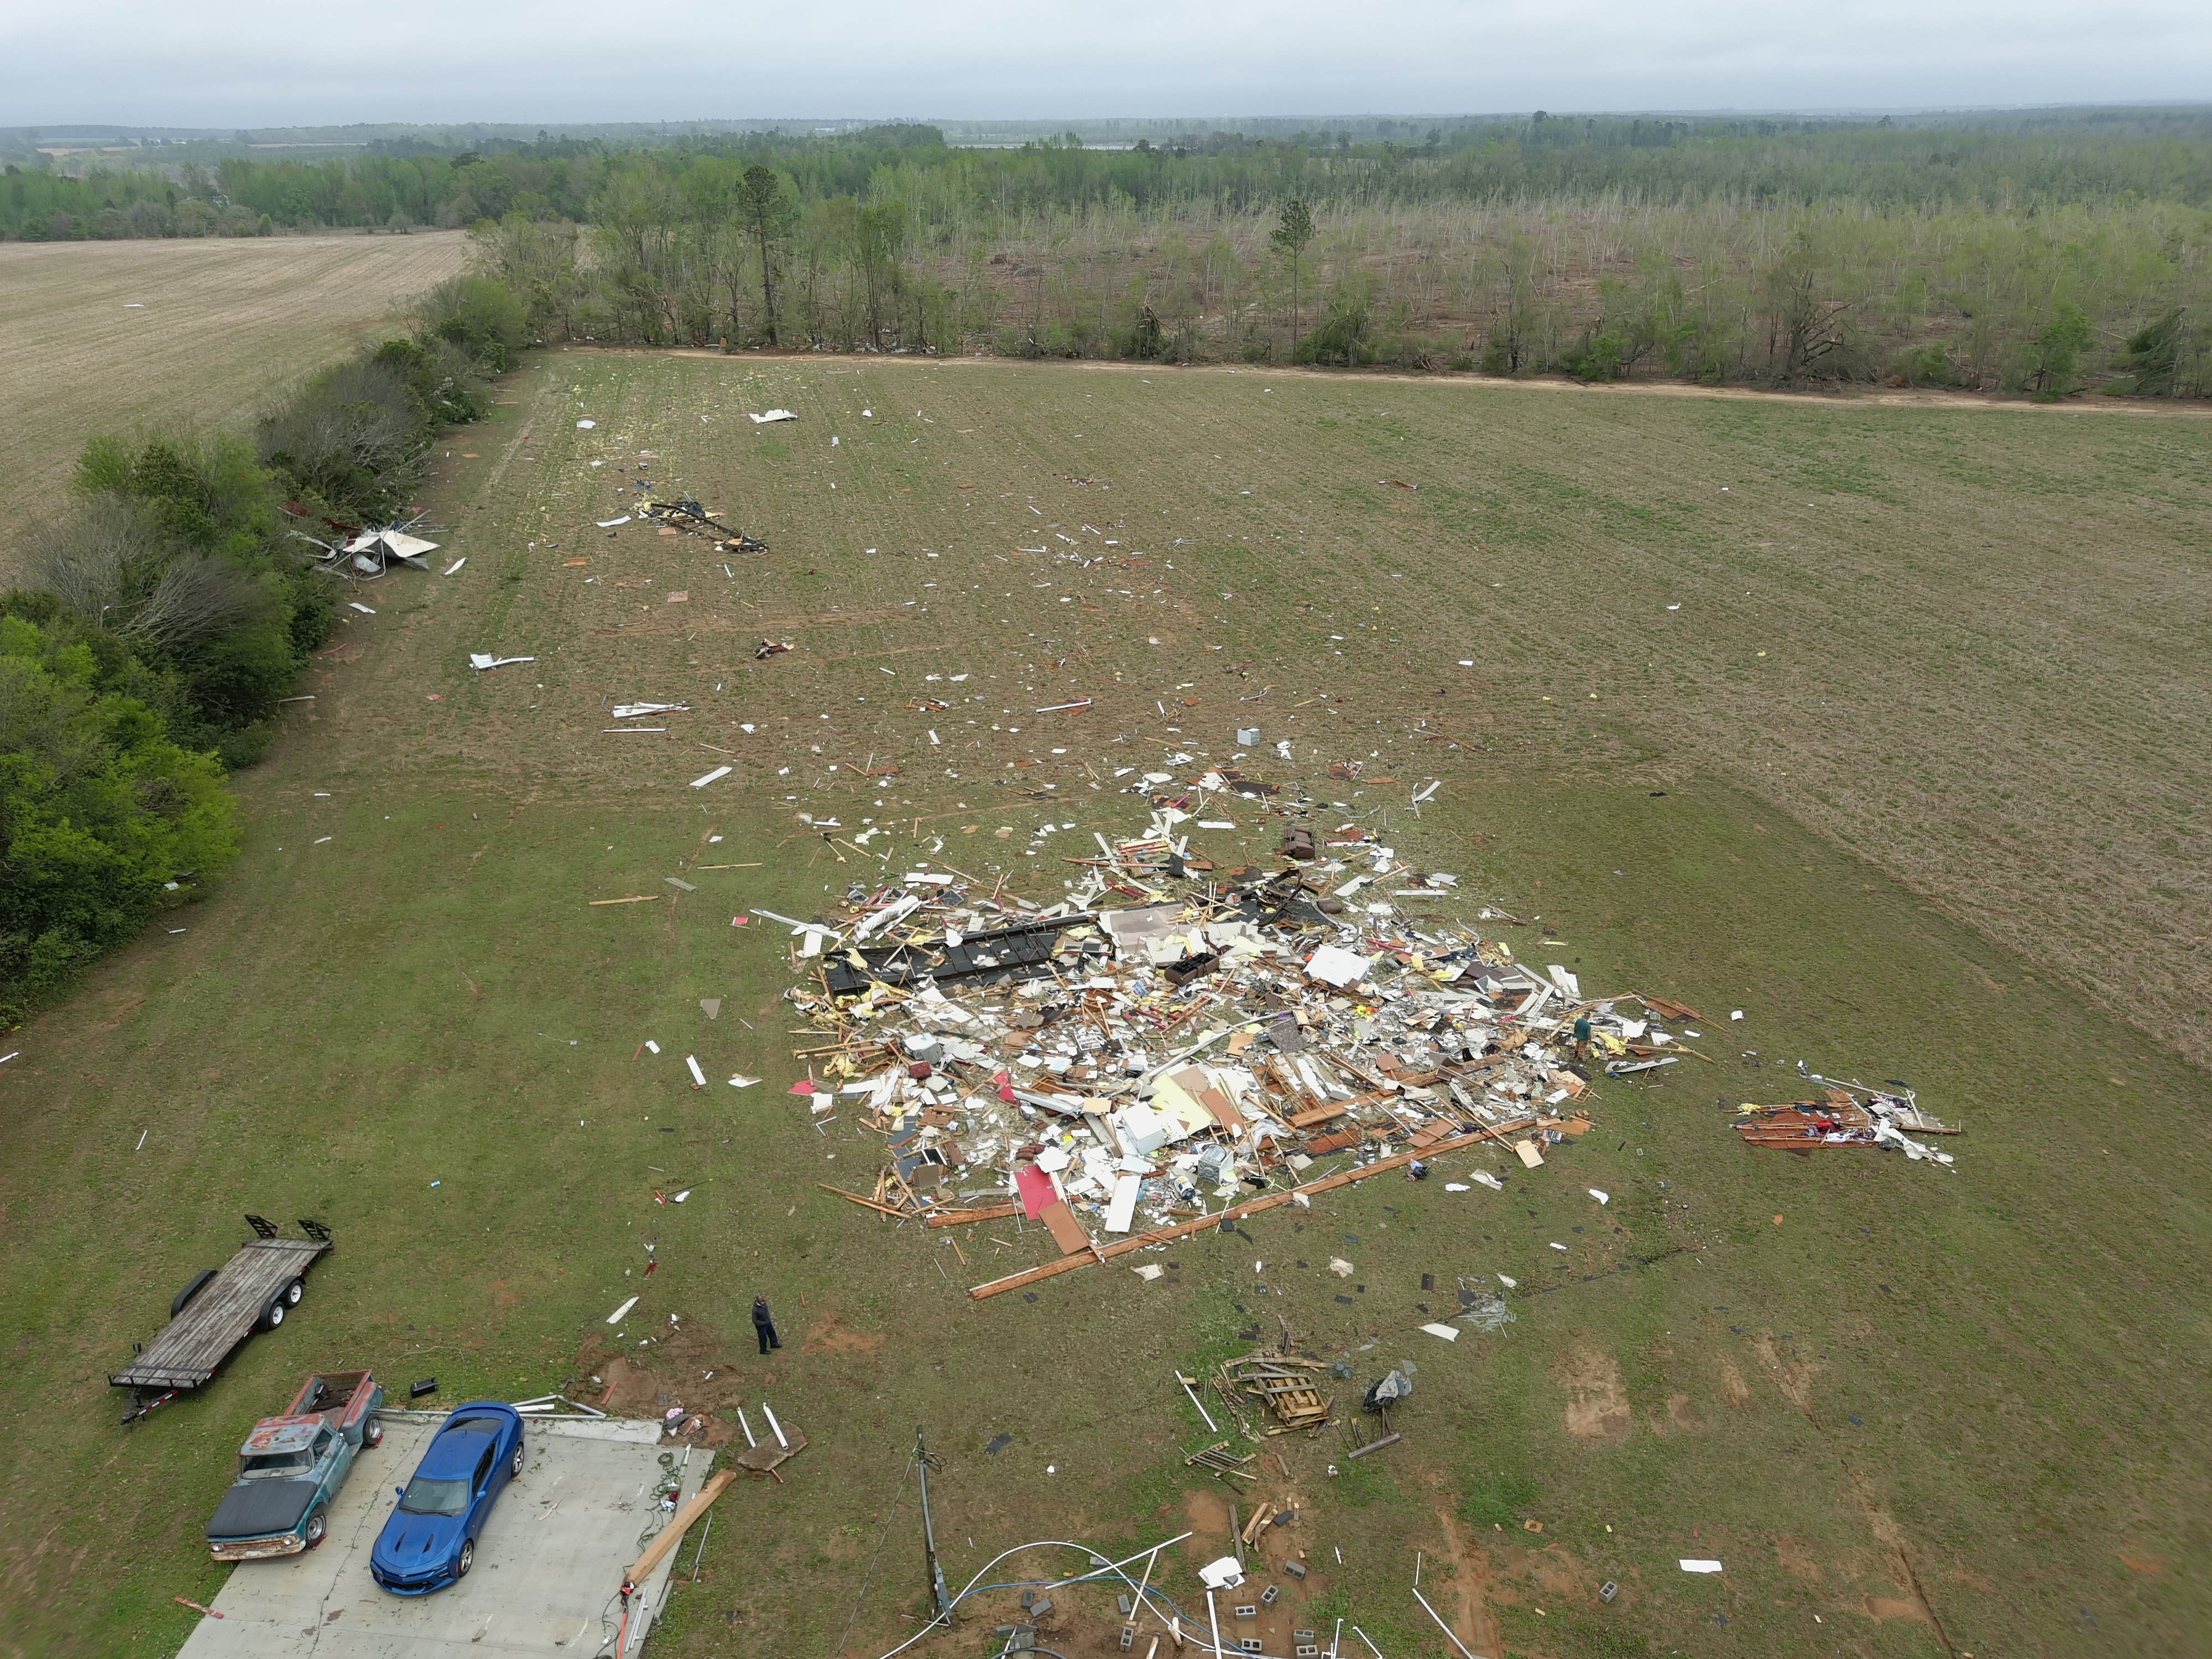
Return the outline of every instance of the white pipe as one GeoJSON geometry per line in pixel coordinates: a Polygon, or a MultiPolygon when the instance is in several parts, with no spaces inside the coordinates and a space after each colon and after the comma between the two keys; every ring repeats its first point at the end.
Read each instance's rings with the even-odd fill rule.
{"type": "Polygon", "coordinates": [[[1412,1591],[1415,1598],[1430,1614],[1453,1644],[1466,1659],[1476,1659],[1421,1595],[1417,1588],[1412,1591]]]}
{"type": "Polygon", "coordinates": [[[1218,1432],[1218,1429],[1189,1382],[1182,1382],[1187,1393],[1204,1419],[1210,1432],[1218,1432]]]}
{"type": "MultiPolygon", "coordinates": [[[[1095,1559],[1096,1553],[1085,1546],[1070,1540],[1042,1540],[1013,1547],[989,1560],[959,1593],[954,1595],[946,1608],[901,1644],[881,1656],[878,1659],[893,1659],[945,1621],[951,1607],[964,1599],[1003,1559],[1031,1548],[1065,1547],[1084,1550],[1087,1559],[1095,1559]]],[[[1159,1544],[1063,1583],[1081,1583],[1105,1573],[1114,1573],[1134,1589],[1134,1585],[1120,1569],[1145,1556],[1155,1554],[1193,1534],[1188,1529],[1159,1544]]]]}
{"type": "Polygon", "coordinates": [[[750,1449],[757,1446],[749,1424],[741,1407],[738,1407],[737,1411],[742,1428],[745,1435],[750,1449]]]}
{"type": "Polygon", "coordinates": [[[788,1450],[788,1442],[769,1406],[763,1400],[761,1403],[761,1408],[781,1449],[788,1450]]]}

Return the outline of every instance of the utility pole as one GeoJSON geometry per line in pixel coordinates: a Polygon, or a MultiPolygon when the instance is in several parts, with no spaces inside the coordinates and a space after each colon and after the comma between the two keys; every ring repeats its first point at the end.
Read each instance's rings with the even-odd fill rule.
{"type": "Polygon", "coordinates": [[[935,1549],[927,1481],[932,1461],[927,1452],[922,1426],[918,1425],[915,1458],[920,1472],[921,1501],[925,1537],[925,1555],[933,1617],[940,1619],[949,1614],[951,1601],[935,1549]]]}

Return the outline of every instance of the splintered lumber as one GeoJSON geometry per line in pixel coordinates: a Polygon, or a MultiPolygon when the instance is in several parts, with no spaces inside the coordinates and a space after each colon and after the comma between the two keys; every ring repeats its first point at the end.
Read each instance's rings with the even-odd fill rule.
{"type": "Polygon", "coordinates": [[[1009,1218],[1021,1212],[1021,1206],[1018,1202],[988,1207],[940,1211],[932,1213],[927,1219],[927,1226],[936,1228],[1009,1218]]]}
{"type": "Polygon", "coordinates": [[[657,902],[663,895],[644,895],[588,902],[588,906],[623,905],[645,902],[657,902]]]}
{"type": "Polygon", "coordinates": [[[726,1469],[714,1474],[653,1539],[625,1575],[624,1584],[634,1587],[644,1580],[680,1542],[684,1532],[738,1479],[735,1469],[726,1469]]]}
{"type": "Polygon", "coordinates": [[[912,1212],[827,1184],[817,1182],[818,1188],[856,1204],[878,1211],[887,1215],[904,1218],[912,1212]]]}
{"type": "Polygon", "coordinates": [[[1263,1195],[1208,1215],[1117,1241],[971,1288],[970,1298],[981,1300],[1009,1291],[1085,1265],[1164,1243],[1290,1202],[1296,1194],[1312,1194],[1345,1186],[1410,1163],[1417,1157],[1431,1158],[1486,1139],[1494,1139],[1534,1127],[1536,1120],[1531,1116],[1454,1138],[1417,1154],[1409,1152],[1389,1158],[1285,1191],[1263,1195]]]}

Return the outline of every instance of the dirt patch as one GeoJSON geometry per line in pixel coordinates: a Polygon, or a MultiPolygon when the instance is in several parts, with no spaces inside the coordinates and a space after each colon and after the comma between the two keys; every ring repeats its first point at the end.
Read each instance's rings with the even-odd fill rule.
{"type": "Polygon", "coordinates": [[[2115,1554],[2118,1559],[2132,1571],[2148,1577],[2160,1576],[2164,1571],[2164,1564],[2161,1559],[2147,1552],[2137,1551],[2133,1553],[2115,1551],[2115,1554]]]}
{"type": "Polygon", "coordinates": [[[1869,1617],[1880,1621],[1905,1620],[1924,1623],[1931,1622],[1925,1608],[1916,1600],[1869,1595],[1862,1598],[1861,1609],[1869,1617]]]}
{"type": "Polygon", "coordinates": [[[1456,1639],[1480,1659],[1491,1659],[1504,1653],[1503,1638],[1495,1617],[1487,1606],[1486,1594],[1492,1575],[1488,1551],[1479,1542],[1468,1543],[1448,1510],[1441,1508],[1435,1511],[1447,1545],[1447,1559],[1455,1564],[1451,1600],[1452,1626],[1456,1639]]]}
{"type": "Polygon", "coordinates": [[[1627,1436],[1633,1416],[1621,1382],[1618,1364],[1609,1356],[1577,1344],[1554,1362],[1551,1373],[1569,1396],[1563,1415],[1565,1429],[1577,1438],[1593,1441],[1617,1441],[1627,1436]]]}
{"type": "Polygon", "coordinates": [[[1814,1399],[1812,1382],[1820,1367],[1813,1362],[1801,1360],[1783,1354],[1771,1336],[1762,1335],[1752,1340],[1753,1348],[1791,1406],[1809,1416],[1814,1399]]]}
{"type": "Polygon", "coordinates": [[[1811,1586],[1818,1586],[1822,1581],[1822,1573],[1813,1559],[1809,1547],[1802,1540],[1785,1537],[1776,1540],[1775,1547],[1778,1563],[1784,1571],[1801,1582],[1811,1586]]]}
{"type": "Polygon", "coordinates": [[[1183,1502],[1183,1514],[1185,1523],[1197,1539],[1227,1540],[1231,1534],[1229,1500],[1220,1491],[1210,1487],[1194,1489],[1186,1492],[1183,1502]]]}
{"type": "Polygon", "coordinates": [[[799,1352],[808,1355],[829,1354],[867,1357],[879,1352],[885,1340],[881,1333],[855,1332],[845,1327],[836,1309],[825,1309],[800,1345],[799,1352]]]}
{"type": "Polygon", "coordinates": [[[1688,1395],[1680,1393],[1668,1395],[1666,1405],[1667,1418],[1674,1428],[1684,1431],[1698,1431],[1703,1426],[1688,1395]]]}
{"type": "Polygon", "coordinates": [[[1547,1599],[1556,1602],[1565,1597],[1595,1601],[1596,1582],[1589,1571],[1576,1561],[1563,1545],[1553,1544],[1528,1559],[1525,1569],[1547,1599]]]}
{"type": "Polygon", "coordinates": [[[567,1391],[568,1398],[618,1417],[665,1421],[671,1409],[678,1411],[677,1439],[703,1446],[719,1446],[743,1436],[735,1417],[738,1407],[749,1404],[744,1374],[728,1363],[728,1350],[714,1334],[693,1322],[645,1347],[622,1352],[590,1344],[578,1356],[576,1379],[567,1391]]]}
{"type": "Polygon", "coordinates": [[[1753,1404],[1753,1395],[1741,1370],[1731,1359],[1722,1356],[1717,1362],[1724,1398],[1729,1405],[1738,1409],[1747,1408],[1753,1404]]]}

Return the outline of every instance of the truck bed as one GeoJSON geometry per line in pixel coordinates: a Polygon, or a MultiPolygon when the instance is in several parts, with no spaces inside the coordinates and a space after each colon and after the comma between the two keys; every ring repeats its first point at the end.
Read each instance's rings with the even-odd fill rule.
{"type": "Polygon", "coordinates": [[[112,1386],[147,1389],[193,1389],[209,1381],[225,1358],[252,1331],[271,1297],[292,1279],[303,1276],[313,1261],[331,1245],[326,1242],[282,1237],[249,1240],[224,1267],[127,1367],[110,1376],[112,1386]]]}

